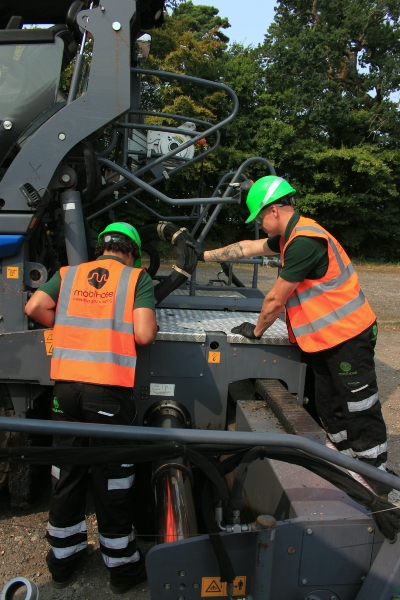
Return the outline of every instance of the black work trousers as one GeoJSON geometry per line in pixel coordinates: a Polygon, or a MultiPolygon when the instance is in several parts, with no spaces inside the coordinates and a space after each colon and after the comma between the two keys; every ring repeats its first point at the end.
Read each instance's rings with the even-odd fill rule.
{"type": "MultiPolygon", "coordinates": [[[[91,466],[93,491],[98,527],[100,546],[104,562],[110,571],[111,583],[118,585],[130,581],[141,568],[141,557],[136,548],[136,542],[132,524],[132,516],[134,464],[94,464],[91,466]]],[[[79,562],[87,548],[87,536],[85,516],[88,466],[62,466],[52,465],[52,497],[46,536],[52,548],[47,556],[47,564],[55,580],[66,581],[79,562]]],[[[53,421],[86,422],[119,425],[131,425],[135,417],[135,407],[132,389],[127,388],[95,385],[73,382],[57,382],[54,387],[52,410],[53,421]]],[[[56,436],[53,443],[57,447],[109,446],[119,444],[118,440],[56,436]]]]}
{"type": "MultiPolygon", "coordinates": [[[[387,458],[387,436],[379,399],[374,360],[374,352],[377,336],[377,327],[376,323],[354,338],[327,350],[310,354],[311,362],[315,377],[315,395],[316,409],[329,438],[341,452],[364,461],[376,467],[385,469],[387,458]]],[[[384,494],[391,490],[387,486],[367,480],[377,494],[384,494]]]]}

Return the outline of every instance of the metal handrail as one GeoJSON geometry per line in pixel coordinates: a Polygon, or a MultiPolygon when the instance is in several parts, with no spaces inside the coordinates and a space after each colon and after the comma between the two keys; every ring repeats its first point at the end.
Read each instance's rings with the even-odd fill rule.
{"type": "Polygon", "coordinates": [[[302,451],[343,468],[360,474],[365,477],[400,490],[400,478],[387,472],[350,457],[306,438],[290,434],[281,434],[273,433],[216,431],[192,429],[180,429],[103,424],[58,422],[35,419],[23,419],[12,417],[0,417],[0,431],[24,432],[33,434],[60,435],[113,439],[122,439],[140,442],[154,442],[158,443],[175,442],[192,444],[201,443],[239,446],[257,446],[289,448],[302,451]]]}

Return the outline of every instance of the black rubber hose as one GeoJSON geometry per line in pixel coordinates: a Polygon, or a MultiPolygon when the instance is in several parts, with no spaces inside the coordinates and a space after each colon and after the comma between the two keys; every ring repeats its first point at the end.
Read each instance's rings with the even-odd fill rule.
{"type": "Polygon", "coordinates": [[[241,510],[242,506],[243,490],[245,479],[247,475],[249,465],[264,454],[262,448],[253,448],[246,453],[241,460],[236,473],[235,476],[232,488],[230,500],[230,508],[233,510],[241,510]]]}
{"type": "Polygon", "coordinates": [[[161,240],[170,242],[177,247],[177,254],[176,265],[177,269],[173,269],[171,274],[162,281],[156,285],[154,289],[156,304],[160,303],[171,293],[185,283],[196,267],[197,263],[197,257],[193,249],[186,244],[187,239],[193,241],[192,237],[186,229],[180,228],[173,224],[160,222],[142,227],[138,232],[141,238],[143,247],[154,240],[161,240]]]}
{"type": "Polygon", "coordinates": [[[91,202],[94,197],[96,197],[101,190],[102,184],[102,179],[100,167],[95,151],[91,143],[87,141],[88,142],[83,143],[83,152],[86,170],[86,192],[84,196],[84,202],[91,202]]]}
{"type": "Polygon", "coordinates": [[[229,498],[229,492],[225,481],[211,461],[198,452],[191,449],[192,448],[187,448],[187,456],[191,463],[201,469],[214,486],[215,492],[215,501],[223,504],[227,502],[229,498]]]}
{"type": "Polygon", "coordinates": [[[149,255],[150,263],[146,270],[150,277],[154,278],[160,266],[160,256],[158,251],[152,244],[147,242],[144,246],[142,243],[142,253],[149,255]]]}
{"type": "Polygon", "coordinates": [[[213,509],[212,485],[210,480],[208,478],[203,486],[202,499],[203,519],[213,548],[217,559],[220,572],[220,577],[222,582],[233,583],[236,577],[236,574],[228,553],[223,543],[220,535],[220,531],[215,520],[213,509]]]}
{"type": "MultiPolygon", "coordinates": [[[[232,283],[237,287],[245,287],[245,283],[244,285],[239,278],[232,272],[232,283]]],[[[221,267],[224,273],[228,278],[229,276],[229,264],[225,262],[221,262],[221,267]]]]}

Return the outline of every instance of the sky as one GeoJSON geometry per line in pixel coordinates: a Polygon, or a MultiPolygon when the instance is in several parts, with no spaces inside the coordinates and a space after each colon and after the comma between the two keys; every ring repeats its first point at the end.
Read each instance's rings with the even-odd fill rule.
{"type": "Polygon", "coordinates": [[[221,17],[227,17],[231,25],[231,28],[222,30],[230,39],[231,43],[235,41],[247,45],[251,45],[255,46],[264,41],[264,35],[274,18],[274,7],[277,3],[273,0],[192,0],[195,5],[211,5],[218,9],[221,17]]]}

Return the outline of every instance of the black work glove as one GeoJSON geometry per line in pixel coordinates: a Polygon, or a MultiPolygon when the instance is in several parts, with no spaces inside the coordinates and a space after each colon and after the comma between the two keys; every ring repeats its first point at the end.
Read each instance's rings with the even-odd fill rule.
{"type": "Polygon", "coordinates": [[[186,245],[188,246],[194,250],[196,255],[197,255],[198,260],[204,262],[204,249],[201,243],[195,240],[186,240],[186,245]]]}
{"type": "Polygon", "coordinates": [[[254,335],[254,332],[256,325],[253,324],[249,322],[245,322],[240,325],[231,329],[231,333],[238,334],[243,336],[249,339],[259,339],[263,336],[258,336],[258,337],[254,335]]]}

